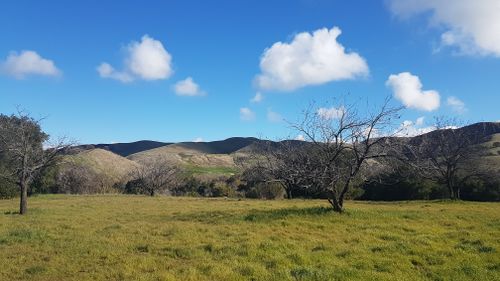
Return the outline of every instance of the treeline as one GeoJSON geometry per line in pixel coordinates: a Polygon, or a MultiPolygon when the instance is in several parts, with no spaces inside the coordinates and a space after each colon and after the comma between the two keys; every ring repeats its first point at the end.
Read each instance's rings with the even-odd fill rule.
{"type": "Polygon", "coordinates": [[[165,159],[155,158],[136,165],[127,174],[117,177],[95,169],[91,165],[67,160],[68,154],[74,153],[72,144],[62,141],[48,145],[49,136],[43,132],[38,121],[23,113],[9,116],[0,114],[0,198],[10,198],[20,194],[20,212],[25,213],[27,209],[27,197],[32,194],[51,193],[84,194],[117,193],[156,195],[163,194],[178,196],[225,197],[273,199],[284,198],[326,198],[336,212],[342,212],[345,199],[371,200],[420,200],[449,198],[455,200],[500,201],[500,168],[496,158],[491,158],[491,149],[499,145],[494,141],[491,148],[484,144],[491,132],[500,131],[496,123],[492,123],[495,128],[482,128],[490,133],[453,126],[453,120],[436,119],[436,131],[412,138],[394,137],[397,128],[393,127],[401,109],[388,107],[387,101],[382,107],[370,113],[360,116],[354,106],[340,106],[335,115],[326,115],[314,108],[304,111],[303,119],[291,125],[306,141],[257,142],[246,154],[234,158],[240,172],[231,176],[201,180],[165,159]]]}
{"type": "MultiPolygon", "coordinates": [[[[84,165],[63,163],[59,166],[54,166],[31,184],[27,195],[40,194],[106,194],[113,193],[155,195],[187,196],[198,197],[221,197],[267,199],[281,199],[285,197],[285,192],[280,183],[250,183],[244,180],[241,175],[223,176],[207,179],[201,179],[194,175],[190,175],[185,171],[170,164],[163,164],[170,169],[175,168],[176,172],[168,181],[155,186],[148,181],[159,179],[152,177],[136,177],[135,171],[119,180],[108,175],[94,170],[84,165]]],[[[0,198],[4,199],[19,196],[19,190],[17,186],[9,181],[0,180],[0,198]]]]}

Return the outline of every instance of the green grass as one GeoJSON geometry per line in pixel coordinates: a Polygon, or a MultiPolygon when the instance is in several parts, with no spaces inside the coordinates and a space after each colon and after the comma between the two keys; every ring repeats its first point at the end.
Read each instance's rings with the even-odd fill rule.
{"type": "Polygon", "coordinates": [[[233,175],[238,171],[237,168],[232,167],[216,166],[210,166],[188,165],[184,165],[185,170],[188,175],[217,175],[228,176],[233,175]]]}
{"type": "Polygon", "coordinates": [[[325,202],[313,200],[267,201],[128,196],[74,196],[56,195],[30,198],[30,213],[26,216],[15,215],[17,200],[0,200],[0,280],[500,280],[500,203],[443,202],[379,203],[346,202],[347,213],[340,215],[331,212],[325,202]]]}

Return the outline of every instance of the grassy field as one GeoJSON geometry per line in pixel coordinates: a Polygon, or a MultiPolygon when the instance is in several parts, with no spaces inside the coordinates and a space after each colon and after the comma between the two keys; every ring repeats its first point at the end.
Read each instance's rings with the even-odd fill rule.
{"type": "Polygon", "coordinates": [[[324,201],[267,201],[127,196],[71,196],[57,195],[30,198],[30,213],[26,216],[16,215],[17,200],[0,200],[0,280],[500,280],[500,203],[443,202],[381,203],[347,202],[347,213],[340,215],[330,212],[324,201]]]}

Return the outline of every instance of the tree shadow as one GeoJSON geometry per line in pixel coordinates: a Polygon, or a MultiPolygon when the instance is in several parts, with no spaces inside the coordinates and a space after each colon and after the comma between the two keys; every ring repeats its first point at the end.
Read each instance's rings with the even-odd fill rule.
{"type": "Polygon", "coordinates": [[[261,211],[253,211],[244,216],[243,220],[247,221],[256,222],[262,221],[277,220],[282,219],[293,216],[320,216],[329,214],[333,213],[333,209],[329,207],[310,207],[306,208],[291,208],[271,210],[261,211]]]}

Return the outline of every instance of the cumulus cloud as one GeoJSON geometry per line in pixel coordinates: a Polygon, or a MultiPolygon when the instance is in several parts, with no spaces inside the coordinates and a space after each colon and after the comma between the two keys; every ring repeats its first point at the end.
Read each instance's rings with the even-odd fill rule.
{"type": "Polygon", "coordinates": [[[412,16],[425,13],[430,15],[430,25],[443,27],[444,31],[441,36],[441,45],[454,47],[458,49],[459,53],[466,54],[492,55],[500,58],[500,1],[496,0],[456,0],[452,1],[446,0],[390,0],[389,3],[390,10],[396,15],[402,18],[408,18],[412,16]]]}
{"type": "Polygon", "coordinates": [[[102,78],[109,78],[121,81],[122,82],[130,82],[137,79],[150,80],[168,79],[173,74],[172,63],[172,58],[161,42],[152,38],[147,35],[143,35],[140,42],[133,41],[125,48],[126,54],[124,61],[124,69],[120,71],[117,70],[108,63],[104,62],[97,67],[97,71],[102,78]]]}
{"type": "Polygon", "coordinates": [[[121,81],[122,82],[129,82],[133,81],[134,78],[129,74],[125,72],[119,72],[114,69],[110,64],[106,63],[103,63],[97,67],[97,70],[101,78],[109,78],[121,81]]]}
{"type": "Polygon", "coordinates": [[[294,139],[300,141],[305,141],[305,137],[301,134],[300,134],[294,139]]]}
{"type": "Polygon", "coordinates": [[[284,120],[282,116],[278,113],[271,110],[273,109],[269,108],[268,107],[267,113],[267,117],[268,121],[273,122],[275,123],[280,122],[284,120]]]}
{"type": "Polygon", "coordinates": [[[54,76],[58,76],[62,73],[55,65],[53,61],[44,58],[40,56],[37,52],[29,50],[24,50],[19,53],[15,52],[12,52],[9,54],[4,62],[0,63],[0,72],[13,77],[17,79],[22,79],[30,75],[54,76]]]}
{"type": "Polygon", "coordinates": [[[263,99],[263,94],[262,96],[261,92],[257,92],[254,97],[249,101],[253,103],[258,103],[262,101],[263,99]]]}
{"type": "Polygon", "coordinates": [[[334,108],[336,107],[326,108],[322,107],[317,110],[317,114],[323,119],[327,120],[338,119],[342,117],[342,116],[345,112],[345,108],[344,107],[334,108]]]}
{"type": "Polygon", "coordinates": [[[246,107],[242,107],[244,108],[240,108],[240,119],[244,121],[251,121],[255,120],[256,116],[254,112],[248,108],[246,107]]]}
{"type": "Polygon", "coordinates": [[[406,120],[402,122],[397,130],[396,129],[395,135],[401,137],[411,137],[427,133],[432,131],[436,129],[436,127],[434,126],[424,126],[424,117],[420,117],[414,122],[410,120],[406,120]]]}
{"type": "Polygon", "coordinates": [[[323,28],[317,30],[312,33],[304,32],[297,34],[290,43],[282,42],[275,43],[262,54],[260,61],[261,74],[256,77],[256,83],[259,88],[263,90],[280,90],[289,91],[309,85],[317,85],[333,81],[348,79],[353,79],[359,76],[366,76],[369,72],[368,66],[364,58],[354,52],[350,52],[346,51],[344,46],[337,41],[337,37],[341,34],[341,30],[337,26],[331,29],[323,28]]]}
{"type": "Polygon", "coordinates": [[[191,76],[185,79],[177,82],[174,87],[175,93],[180,96],[204,96],[206,93],[200,89],[199,84],[195,83],[191,76]]]}
{"type": "Polygon", "coordinates": [[[404,72],[397,74],[391,74],[386,82],[386,85],[392,88],[395,98],[402,102],[405,107],[428,111],[436,110],[440,105],[440,96],[438,92],[434,90],[422,90],[422,84],[418,76],[413,75],[408,72],[404,72]]]}
{"type": "Polygon", "coordinates": [[[454,111],[458,113],[463,113],[468,110],[467,109],[464,102],[457,98],[458,97],[451,96],[447,98],[447,105],[450,106],[453,110],[454,111]]]}

